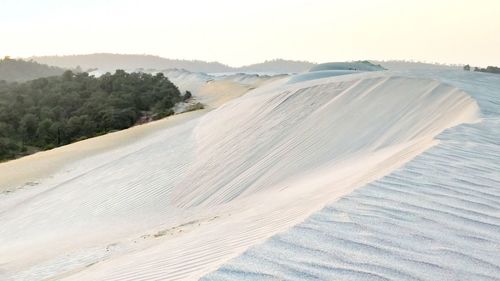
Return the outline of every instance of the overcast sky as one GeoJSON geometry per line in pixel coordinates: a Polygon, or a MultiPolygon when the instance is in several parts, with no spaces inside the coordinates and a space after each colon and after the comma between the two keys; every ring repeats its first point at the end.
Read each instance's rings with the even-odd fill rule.
{"type": "Polygon", "coordinates": [[[474,65],[500,65],[500,0],[324,0],[254,0],[250,1],[240,0],[172,0],[166,1],[152,0],[0,0],[0,56],[25,57],[36,55],[63,55],[101,52],[151,54],[172,58],[217,61],[235,66],[259,62],[267,59],[280,58],[318,62],[369,59],[409,59],[432,62],[451,63],[468,63],[474,65]]]}

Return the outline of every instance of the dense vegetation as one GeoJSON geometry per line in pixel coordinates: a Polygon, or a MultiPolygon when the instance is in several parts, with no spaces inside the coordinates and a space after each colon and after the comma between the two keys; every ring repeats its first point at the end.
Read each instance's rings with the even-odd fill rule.
{"type": "MultiPolygon", "coordinates": [[[[474,67],[474,71],[477,72],[484,72],[489,73],[500,74],[500,67],[490,66],[489,66],[486,68],[474,67]]],[[[469,71],[471,70],[471,66],[468,64],[463,67],[463,68],[465,71],[469,71]]]]}
{"type": "Polygon", "coordinates": [[[74,73],[68,70],[58,77],[43,78],[21,83],[10,83],[0,80],[0,160],[10,159],[23,154],[27,154],[38,150],[47,149],[62,145],[115,130],[125,129],[145,119],[156,119],[173,114],[173,108],[176,103],[189,97],[190,93],[182,96],[177,87],[160,73],[153,75],[141,73],[127,73],[122,70],[117,70],[115,74],[106,74],[98,78],[90,76],[86,73],[74,73]]]}
{"type": "Polygon", "coordinates": [[[49,66],[32,61],[27,61],[12,59],[8,57],[3,58],[5,59],[0,59],[0,80],[11,81],[26,81],[35,79],[43,77],[47,77],[52,76],[61,75],[65,70],[61,68],[49,66]]]}
{"type": "Polygon", "coordinates": [[[476,67],[474,70],[474,71],[483,72],[491,73],[500,74],[500,67],[490,66],[486,67],[488,68],[480,68],[476,67]]]}

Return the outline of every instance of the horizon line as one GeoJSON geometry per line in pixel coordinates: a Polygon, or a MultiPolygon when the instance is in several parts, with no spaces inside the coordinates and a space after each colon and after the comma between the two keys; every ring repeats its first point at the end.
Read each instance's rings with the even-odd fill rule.
{"type": "Polygon", "coordinates": [[[250,66],[267,62],[278,61],[300,62],[304,63],[319,64],[333,62],[352,62],[359,61],[382,62],[397,62],[416,63],[447,66],[463,66],[467,65],[485,67],[488,65],[475,65],[467,63],[454,63],[430,61],[413,59],[401,59],[397,58],[391,59],[354,59],[330,61],[319,62],[307,60],[299,59],[276,58],[268,59],[264,59],[263,61],[237,66],[231,65],[220,61],[214,60],[193,59],[181,58],[172,58],[154,54],[142,53],[123,53],[101,52],[94,52],[92,53],[66,54],[41,55],[21,56],[0,55],[1,58],[10,57],[8,58],[27,60],[36,58],[53,57],[69,57],[99,55],[107,55],[130,56],[149,56],[169,60],[188,61],[210,63],[216,63],[231,68],[240,68],[250,66]]]}

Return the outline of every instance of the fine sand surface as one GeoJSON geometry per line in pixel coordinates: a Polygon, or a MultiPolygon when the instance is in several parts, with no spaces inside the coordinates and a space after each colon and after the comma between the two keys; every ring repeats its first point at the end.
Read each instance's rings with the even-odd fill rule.
{"type": "MultiPolygon", "coordinates": [[[[477,122],[479,106],[465,92],[432,79],[404,77],[385,73],[347,75],[289,83],[287,78],[268,83],[226,103],[198,118],[188,118],[176,126],[159,127],[153,133],[130,144],[67,163],[68,170],[40,183],[37,187],[6,194],[0,200],[0,278],[7,280],[29,279],[106,280],[196,280],[253,246],[303,221],[314,212],[363,185],[389,174],[438,142],[435,137],[446,129],[464,123],[477,122]]],[[[219,93],[220,83],[202,85],[219,93]]],[[[244,94],[245,90],[235,84],[230,86],[244,94]]]]}
{"type": "MultiPolygon", "coordinates": [[[[181,124],[198,117],[207,112],[207,110],[199,110],[195,112],[188,112],[120,131],[107,134],[102,136],[81,141],[68,145],[30,155],[16,160],[0,163],[0,192],[11,191],[17,188],[37,185],[39,181],[63,169],[65,165],[99,153],[105,151],[118,148],[132,143],[148,136],[153,132],[166,129],[181,124]]],[[[234,82],[234,76],[228,79],[205,81],[202,75],[183,71],[173,77],[173,80],[180,83],[182,87],[192,89],[196,99],[203,103],[207,109],[213,109],[230,100],[239,97],[248,91],[268,82],[275,80],[275,78],[267,78],[263,79],[255,78],[253,74],[242,83],[234,82]]]]}
{"type": "Polygon", "coordinates": [[[99,137],[88,139],[50,150],[40,152],[7,162],[0,163],[0,192],[11,191],[19,187],[37,185],[40,180],[45,178],[62,169],[66,163],[71,163],[96,154],[123,146],[139,140],[149,135],[153,132],[171,127],[200,116],[207,111],[202,110],[200,111],[188,112],[176,115],[160,120],[138,126],[132,127],[128,129],[107,134],[99,137]]]}
{"type": "Polygon", "coordinates": [[[203,103],[207,105],[212,108],[216,108],[232,99],[239,97],[250,90],[254,89],[257,86],[251,85],[241,84],[236,82],[230,81],[220,81],[215,80],[211,81],[208,81],[205,85],[201,87],[196,94],[198,99],[203,103]]]}
{"type": "Polygon", "coordinates": [[[438,136],[439,144],[425,151],[399,169],[354,191],[310,216],[307,220],[251,248],[204,277],[202,281],[219,280],[387,280],[500,280],[500,94],[500,76],[458,71],[426,71],[412,71],[411,75],[438,78],[467,91],[478,103],[481,109],[481,122],[456,126],[447,130],[438,136]]]}

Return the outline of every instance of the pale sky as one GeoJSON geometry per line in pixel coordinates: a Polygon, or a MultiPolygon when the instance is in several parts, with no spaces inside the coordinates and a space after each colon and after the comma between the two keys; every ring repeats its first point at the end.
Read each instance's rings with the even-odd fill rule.
{"type": "Polygon", "coordinates": [[[369,59],[401,59],[448,63],[467,63],[480,66],[500,65],[500,0],[308,0],[214,0],[210,1],[196,0],[24,0],[0,0],[0,56],[25,57],[36,55],[60,55],[102,52],[157,55],[170,58],[218,61],[234,66],[249,64],[275,58],[282,58],[318,62],[369,59]]]}

